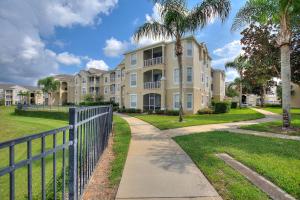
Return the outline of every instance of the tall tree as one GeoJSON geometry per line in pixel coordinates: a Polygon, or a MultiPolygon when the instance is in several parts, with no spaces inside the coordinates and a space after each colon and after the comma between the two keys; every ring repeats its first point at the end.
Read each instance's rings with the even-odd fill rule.
{"type": "Polygon", "coordinates": [[[58,90],[60,85],[60,82],[56,80],[52,77],[46,77],[46,78],[38,80],[38,86],[42,87],[42,91],[47,94],[49,95],[48,101],[48,105],[50,100],[50,107],[52,103],[51,102],[52,93],[58,90]]]}
{"type": "Polygon", "coordinates": [[[290,113],[290,106],[291,96],[290,92],[291,88],[291,78],[290,57],[290,53],[292,33],[292,24],[299,24],[300,20],[299,16],[300,10],[300,0],[247,0],[246,4],[239,10],[233,22],[232,29],[235,30],[241,27],[249,24],[253,22],[258,22],[262,24],[266,24],[270,20],[274,23],[279,25],[279,31],[277,35],[277,43],[280,47],[280,54],[282,88],[282,98],[283,120],[283,127],[288,128],[290,127],[291,116],[290,113]]]}
{"type": "Polygon", "coordinates": [[[239,105],[240,109],[242,105],[242,101],[243,85],[243,79],[244,71],[246,68],[248,64],[246,59],[244,57],[240,56],[238,56],[238,57],[234,59],[234,61],[225,63],[225,67],[226,69],[230,68],[235,69],[238,73],[240,77],[241,78],[236,80],[239,80],[239,105]]]}
{"type": "Polygon", "coordinates": [[[154,39],[169,38],[175,38],[175,52],[177,59],[179,70],[179,91],[180,95],[179,102],[179,121],[181,122],[183,119],[183,112],[182,101],[183,97],[182,78],[182,58],[183,52],[182,39],[185,34],[193,32],[206,26],[213,18],[218,17],[223,21],[228,17],[231,6],[229,0],[204,0],[193,8],[192,9],[188,9],[186,0],[154,0],[155,3],[159,3],[162,5],[160,12],[161,22],[153,19],[151,22],[147,22],[138,28],[134,35],[135,40],[140,40],[143,36],[149,37],[154,39]]]}

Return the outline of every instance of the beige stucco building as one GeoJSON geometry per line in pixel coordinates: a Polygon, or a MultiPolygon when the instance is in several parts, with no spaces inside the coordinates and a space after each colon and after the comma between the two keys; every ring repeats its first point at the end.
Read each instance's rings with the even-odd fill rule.
{"type": "Polygon", "coordinates": [[[1,83],[0,86],[0,100],[3,101],[5,106],[8,106],[20,104],[43,104],[44,102],[42,91],[36,87],[28,86],[24,86],[13,84],[9,84],[1,83]],[[24,93],[23,94],[23,95],[20,94],[24,93]],[[26,95],[24,94],[27,93],[26,95]]]}
{"type": "MultiPolygon", "coordinates": [[[[88,94],[95,99],[99,98],[105,101],[114,101],[120,104],[120,107],[141,109],[144,110],[153,110],[162,109],[175,110],[179,108],[179,72],[177,60],[174,50],[175,46],[174,42],[160,42],[152,45],[126,52],[123,60],[114,70],[106,71],[95,69],[82,70],[72,78],[65,75],[55,76],[56,79],[61,81],[61,88],[53,97],[53,104],[73,103],[77,104],[83,101],[88,94]]],[[[225,76],[224,71],[211,69],[211,59],[205,44],[199,42],[192,36],[182,39],[183,49],[183,108],[185,113],[195,113],[200,109],[205,108],[209,106],[212,98],[223,101],[225,94],[225,76]]]]}

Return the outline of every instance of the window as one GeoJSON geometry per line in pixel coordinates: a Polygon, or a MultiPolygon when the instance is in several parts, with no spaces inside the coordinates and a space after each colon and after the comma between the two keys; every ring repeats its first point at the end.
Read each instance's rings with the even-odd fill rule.
{"type": "Polygon", "coordinates": [[[193,74],[192,73],[192,67],[187,67],[187,82],[191,83],[192,81],[193,74]]]}
{"type": "Polygon", "coordinates": [[[200,96],[202,97],[201,100],[202,106],[204,103],[204,96],[200,96]]]}
{"type": "Polygon", "coordinates": [[[135,94],[130,94],[130,108],[136,108],[137,106],[137,95],[135,94]]]}
{"type": "Polygon", "coordinates": [[[136,53],[132,54],[131,55],[131,65],[134,66],[136,65],[137,61],[137,57],[136,53]]]}
{"type": "Polygon", "coordinates": [[[86,93],[86,88],[82,88],[82,94],[85,95],[86,93]]]}
{"type": "Polygon", "coordinates": [[[193,105],[193,95],[191,94],[187,94],[187,109],[192,109],[193,105]]]}
{"type": "Polygon", "coordinates": [[[132,87],[136,87],[137,85],[137,74],[135,73],[131,73],[130,76],[130,86],[132,87]]]}
{"type": "Polygon", "coordinates": [[[104,89],[104,93],[107,94],[108,92],[108,87],[105,87],[104,89]]]}
{"type": "Polygon", "coordinates": [[[173,109],[179,109],[179,94],[177,93],[173,95],[173,109]]]}
{"type": "Polygon", "coordinates": [[[82,80],[82,83],[86,83],[86,79],[84,77],[82,80]]]}
{"type": "Polygon", "coordinates": [[[178,84],[179,82],[179,69],[177,68],[178,69],[174,69],[173,76],[173,78],[174,84],[178,84]]]}
{"type": "Polygon", "coordinates": [[[202,83],[204,83],[204,73],[200,74],[202,75],[202,79],[201,77],[202,83]]]}
{"type": "Polygon", "coordinates": [[[105,77],[105,83],[109,82],[108,81],[108,77],[105,77]]]}
{"type": "Polygon", "coordinates": [[[192,57],[193,55],[193,45],[192,41],[188,41],[190,42],[187,42],[187,56],[192,57]]]}
{"type": "Polygon", "coordinates": [[[206,87],[208,87],[209,83],[208,84],[209,80],[208,75],[206,78],[206,87]]]}
{"type": "Polygon", "coordinates": [[[119,69],[117,72],[117,77],[120,78],[121,77],[121,73],[119,69]]]}

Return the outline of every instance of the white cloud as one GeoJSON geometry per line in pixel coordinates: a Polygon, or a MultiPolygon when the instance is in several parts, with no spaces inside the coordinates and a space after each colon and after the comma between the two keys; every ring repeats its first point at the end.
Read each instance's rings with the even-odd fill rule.
{"type": "Polygon", "coordinates": [[[159,22],[163,21],[161,19],[161,13],[162,5],[158,3],[155,3],[155,4],[152,9],[152,13],[150,14],[147,13],[145,16],[147,22],[153,22],[154,20],[159,22]]]}
{"type": "MultiPolygon", "coordinates": [[[[217,56],[218,58],[212,60],[212,66],[219,68],[224,68],[226,63],[227,62],[232,61],[238,56],[242,53],[242,47],[239,40],[235,40],[229,43],[228,43],[222,47],[218,48],[213,51],[213,54],[217,56]]],[[[226,79],[227,81],[231,81],[238,77],[238,73],[234,70],[232,69],[230,69],[226,71],[226,79]]]]}
{"type": "MultiPolygon", "coordinates": [[[[41,77],[46,76],[52,73],[55,74],[59,73],[59,62],[72,63],[79,63],[75,57],[66,61],[66,59],[61,59],[62,55],[58,55],[54,52],[46,47],[46,42],[41,38],[48,38],[43,37],[54,33],[56,27],[71,27],[75,25],[87,26],[96,24],[100,20],[101,14],[108,15],[116,5],[119,0],[86,0],[82,1],[74,0],[33,0],[29,1],[17,0],[0,0],[0,25],[1,29],[0,34],[0,80],[4,82],[15,82],[19,84],[35,84],[37,79],[41,77]]],[[[72,54],[67,53],[62,56],[65,57],[72,54]]]]}
{"type": "Polygon", "coordinates": [[[81,64],[81,59],[77,56],[74,55],[67,52],[64,52],[57,55],[57,61],[62,64],[67,65],[77,65],[81,64]]]}
{"type": "Polygon", "coordinates": [[[109,38],[111,39],[106,40],[106,46],[102,49],[104,50],[104,54],[109,57],[118,57],[124,53],[128,48],[128,42],[124,41],[123,42],[118,40],[113,37],[109,38]]]}
{"type": "Polygon", "coordinates": [[[102,70],[108,70],[109,68],[109,66],[102,60],[89,60],[91,61],[87,62],[86,67],[86,69],[93,68],[99,69],[102,70]]]}
{"type": "Polygon", "coordinates": [[[233,41],[229,43],[228,43],[222,47],[216,49],[212,52],[216,55],[220,57],[230,57],[239,55],[241,52],[241,45],[239,40],[235,40],[233,41]]]}

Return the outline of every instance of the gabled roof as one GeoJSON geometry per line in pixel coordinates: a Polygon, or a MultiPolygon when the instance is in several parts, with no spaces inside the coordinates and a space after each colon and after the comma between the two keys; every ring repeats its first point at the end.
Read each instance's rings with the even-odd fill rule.
{"type": "Polygon", "coordinates": [[[16,87],[21,87],[31,91],[37,90],[40,88],[33,86],[25,86],[16,84],[6,83],[0,83],[0,89],[9,90],[13,90],[15,86],[16,87]]]}

